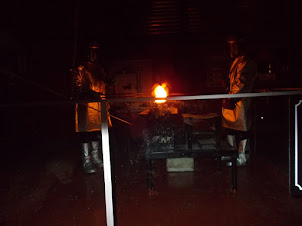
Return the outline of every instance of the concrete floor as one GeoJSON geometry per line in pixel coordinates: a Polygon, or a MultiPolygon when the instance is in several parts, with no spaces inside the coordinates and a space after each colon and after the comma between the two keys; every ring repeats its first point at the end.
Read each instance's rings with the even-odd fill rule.
{"type": "MultiPolygon", "coordinates": [[[[208,158],[201,158],[195,159],[195,172],[177,173],[167,173],[165,164],[162,160],[154,162],[154,171],[153,175],[154,189],[152,196],[148,194],[146,174],[146,164],[143,153],[139,152],[137,141],[123,138],[129,132],[127,126],[120,129],[117,125],[111,132],[114,191],[115,221],[118,226],[162,226],[235,225],[302,225],[302,199],[293,197],[289,194],[288,181],[288,162],[286,140],[281,144],[271,141],[275,140],[277,135],[271,134],[271,140],[266,142],[260,134],[257,143],[257,150],[248,166],[238,168],[238,193],[231,192],[231,169],[223,165],[221,172],[217,171],[215,160],[208,158]]],[[[0,213],[0,225],[106,225],[103,174],[102,170],[92,175],[85,174],[81,167],[81,158],[79,146],[75,138],[69,139],[62,139],[45,146],[46,141],[41,140],[35,144],[27,143],[18,143],[13,148],[8,144],[2,149],[11,148],[16,151],[11,153],[1,160],[0,213]]]]}

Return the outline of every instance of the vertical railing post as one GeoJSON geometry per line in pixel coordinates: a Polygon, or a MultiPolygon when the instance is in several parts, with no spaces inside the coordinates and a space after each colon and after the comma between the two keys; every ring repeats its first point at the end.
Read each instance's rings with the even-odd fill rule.
{"type": "Polygon", "coordinates": [[[101,126],[102,142],[103,160],[105,191],[106,214],[106,221],[108,226],[114,226],[114,217],[113,206],[112,185],[111,169],[110,150],[109,139],[108,120],[107,103],[105,100],[101,101],[101,120],[102,124],[101,126]]]}

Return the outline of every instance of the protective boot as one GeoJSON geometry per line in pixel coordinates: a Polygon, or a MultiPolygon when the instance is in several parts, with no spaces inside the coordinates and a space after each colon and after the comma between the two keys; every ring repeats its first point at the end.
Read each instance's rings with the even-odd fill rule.
{"type": "Polygon", "coordinates": [[[246,165],[247,162],[249,158],[249,154],[247,153],[248,139],[243,139],[245,140],[240,140],[238,147],[238,153],[237,164],[240,165],[246,165]]]}
{"type": "Polygon", "coordinates": [[[89,143],[82,143],[82,150],[83,165],[84,171],[87,173],[95,173],[96,171],[96,170],[92,162],[91,157],[89,153],[89,143]]]}
{"type": "MultiPolygon", "coordinates": [[[[236,161],[237,166],[242,166],[246,165],[249,158],[249,154],[247,152],[248,143],[248,139],[243,139],[245,140],[240,140],[238,147],[238,152],[237,163],[236,161]]],[[[232,166],[232,162],[228,162],[227,165],[228,166],[232,166]]]]}
{"type": "Polygon", "coordinates": [[[101,158],[100,160],[99,153],[99,142],[97,141],[92,141],[92,160],[93,162],[97,167],[102,168],[103,166],[103,162],[101,158]]]}
{"type": "Polygon", "coordinates": [[[232,147],[235,147],[236,145],[236,139],[235,135],[227,135],[226,138],[227,143],[232,147]]]}
{"type": "MultiPolygon", "coordinates": [[[[236,142],[235,135],[227,135],[226,138],[226,142],[232,147],[236,147],[236,142]]],[[[221,159],[223,161],[227,161],[231,160],[231,157],[229,156],[222,156],[221,159]]]]}

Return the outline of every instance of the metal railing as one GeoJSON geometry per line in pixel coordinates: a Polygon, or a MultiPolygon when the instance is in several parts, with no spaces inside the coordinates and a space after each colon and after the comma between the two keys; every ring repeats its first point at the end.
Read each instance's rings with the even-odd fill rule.
{"type": "MultiPolygon", "coordinates": [[[[107,226],[114,226],[114,209],[112,196],[111,165],[110,155],[109,136],[108,123],[107,119],[108,115],[107,108],[107,103],[128,102],[138,102],[159,100],[163,99],[168,100],[176,100],[180,101],[193,100],[209,100],[227,98],[242,98],[249,97],[247,98],[263,97],[290,96],[302,95],[302,90],[297,90],[293,91],[267,92],[250,93],[232,94],[215,94],[205,95],[183,96],[176,96],[164,98],[145,97],[137,98],[114,98],[106,99],[101,102],[102,110],[102,132],[101,130],[102,136],[103,158],[104,166],[104,171],[105,193],[106,208],[107,226]]],[[[295,169],[297,172],[298,165],[295,165],[295,169]]],[[[298,154],[297,148],[296,146],[295,153],[298,154]]]]}

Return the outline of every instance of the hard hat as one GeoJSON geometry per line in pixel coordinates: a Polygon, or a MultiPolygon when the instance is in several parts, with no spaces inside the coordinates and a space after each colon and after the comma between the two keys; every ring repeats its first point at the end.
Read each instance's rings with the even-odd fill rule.
{"type": "Polygon", "coordinates": [[[226,42],[229,44],[234,43],[238,43],[236,44],[242,45],[246,44],[246,37],[245,39],[243,35],[235,34],[229,34],[226,39],[226,42]]]}
{"type": "Polygon", "coordinates": [[[237,43],[239,40],[237,35],[231,34],[232,35],[228,35],[226,39],[226,42],[229,43],[237,43]]]}
{"type": "Polygon", "coordinates": [[[89,48],[92,49],[99,49],[100,48],[98,43],[94,42],[92,42],[89,44],[89,48]]]}

